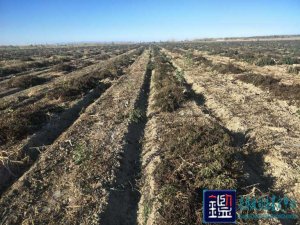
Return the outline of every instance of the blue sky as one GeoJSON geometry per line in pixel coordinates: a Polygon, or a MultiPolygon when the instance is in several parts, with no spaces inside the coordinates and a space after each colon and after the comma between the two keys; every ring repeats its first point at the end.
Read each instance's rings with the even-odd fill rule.
{"type": "Polygon", "coordinates": [[[300,0],[253,0],[249,1],[239,0],[169,0],[142,0],[138,1],[128,0],[107,1],[97,0],[0,0],[0,45],[11,44],[15,45],[72,42],[84,42],[97,41],[101,42],[120,41],[151,41],[180,40],[210,37],[252,36],[261,35],[286,34],[300,34],[300,0]]]}

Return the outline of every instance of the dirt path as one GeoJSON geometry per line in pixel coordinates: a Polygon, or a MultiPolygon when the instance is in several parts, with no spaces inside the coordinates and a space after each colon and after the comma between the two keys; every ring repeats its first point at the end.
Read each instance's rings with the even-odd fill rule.
{"type": "MultiPolygon", "coordinates": [[[[214,116],[218,118],[221,124],[233,133],[242,134],[247,140],[245,147],[243,158],[244,164],[244,185],[254,185],[264,193],[268,192],[282,196],[286,194],[295,200],[299,201],[300,188],[299,184],[300,176],[300,160],[299,151],[300,143],[299,139],[300,135],[300,117],[295,113],[297,108],[289,105],[285,102],[272,98],[269,93],[249,84],[244,83],[235,79],[234,75],[228,74],[223,75],[211,72],[206,72],[200,67],[194,67],[186,68],[182,56],[176,55],[176,59],[172,60],[179,69],[185,68],[185,78],[192,88],[197,93],[202,93],[205,97],[205,104],[214,116]]],[[[170,55],[174,57],[175,55],[165,51],[170,55]]],[[[289,221],[293,224],[296,221],[289,221]]],[[[287,221],[280,221],[283,223],[287,221]]]]}
{"type": "MultiPolygon", "coordinates": [[[[141,196],[139,203],[138,210],[138,224],[155,224],[157,209],[158,211],[157,201],[155,201],[155,183],[153,174],[155,169],[157,165],[160,161],[159,151],[159,147],[156,142],[158,138],[158,133],[157,116],[152,108],[154,103],[153,96],[155,94],[155,90],[153,80],[151,80],[150,90],[149,97],[149,104],[146,115],[148,119],[145,129],[143,140],[143,145],[142,149],[141,158],[142,163],[141,168],[143,176],[142,178],[141,196]]],[[[155,71],[152,72],[152,78],[155,73],[155,71]]]]}
{"type": "MultiPolygon", "coordinates": [[[[2,197],[0,203],[0,215],[3,224],[11,224],[30,223],[39,224],[43,223],[52,224],[98,224],[109,201],[114,198],[112,192],[116,188],[115,184],[122,181],[120,177],[123,169],[131,171],[131,162],[128,156],[132,150],[123,148],[131,142],[125,137],[137,137],[132,133],[130,114],[137,104],[145,79],[145,72],[149,57],[149,52],[145,51],[133,65],[130,72],[122,77],[95,102],[86,111],[65,133],[61,135],[58,139],[41,157],[2,197]],[[121,172],[117,174],[119,168],[121,172]]],[[[130,179],[133,179],[134,174],[130,174],[130,179]]]]}
{"type": "Polygon", "coordinates": [[[151,70],[148,69],[145,76],[143,86],[134,106],[135,112],[142,112],[141,118],[134,118],[138,121],[131,121],[128,128],[128,132],[124,139],[126,142],[123,146],[123,157],[120,168],[117,172],[115,182],[111,188],[111,192],[108,201],[107,208],[101,216],[101,224],[122,224],[127,225],[137,224],[137,220],[138,202],[140,198],[140,192],[138,189],[137,182],[141,177],[141,143],[141,139],[144,134],[147,121],[148,116],[144,115],[148,108],[149,88],[150,88],[151,70]]]}

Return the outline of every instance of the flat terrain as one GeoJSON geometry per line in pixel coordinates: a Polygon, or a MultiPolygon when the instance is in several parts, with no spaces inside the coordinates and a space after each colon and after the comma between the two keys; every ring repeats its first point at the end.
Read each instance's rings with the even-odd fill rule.
{"type": "MultiPolygon", "coordinates": [[[[202,224],[203,189],[236,189],[238,198],[248,195],[252,198],[279,196],[300,201],[300,40],[284,40],[266,41],[203,42],[101,45],[5,47],[0,50],[0,224],[169,224],[202,224]]],[[[298,224],[300,220],[286,219],[238,220],[238,224],[298,224]]],[[[294,208],[289,205],[284,212],[300,216],[299,205],[294,208]]]]}

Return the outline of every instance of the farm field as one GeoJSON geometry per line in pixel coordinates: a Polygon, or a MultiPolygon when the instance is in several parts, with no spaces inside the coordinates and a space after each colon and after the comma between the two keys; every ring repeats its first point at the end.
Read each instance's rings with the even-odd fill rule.
{"type": "MultiPolygon", "coordinates": [[[[165,42],[141,44],[109,44],[50,46],[0,47],[0,224],[139,224],[144,225],[203,224],[203,190],[237,190],[237,197],[285,196],[300,203],[300,40],[278,40],[274,41],[194,42],[165,42]]],[[[238,219],[237,224],[300,224],[299,219],[274,219],[246,220],[238,219]]],[[[287,213],[300,215],[299,206],[285,208],[287,213]]]]}

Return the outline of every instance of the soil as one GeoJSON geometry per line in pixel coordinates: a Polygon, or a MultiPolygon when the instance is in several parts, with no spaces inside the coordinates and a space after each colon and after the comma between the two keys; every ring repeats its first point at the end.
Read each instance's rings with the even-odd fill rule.
{"type": "MultiPolygon", "coordinates": [[[[186,81],[196,93],[205,95],[205,104],[212,115],[219,120],[221,124],[233,134],[241,134],[242,139],[246,138],[247,142],[244,145],[244,151],[242,155],[244,174],[240,188],[254,186],[263,193],[270,193],[282,196],[285,194],[299,202],[298,198],[300,189],[299,182],[299,158],[298,149],[300,145],[299,141],[300,129],[300,117],[296,112],[298,107],[286,101],[275,98],[269,91],[235,79],[239,75],[229,74],[224,75],[213,72],[208,72],[200,66],[186,68],[182,57],[168,53],[174,57],[174,64],[180,68],[184,68],[186,81]]],[[[218,61],[220,57],[208,57],[213,61],[218,61]]],[[[296,221],[279,221],[281,222],[294,224],[296,221]]],[[[262,70],[257,67],[257,71],[262,70]]],[[[281,79],[291,79],[289,77],[281,79]]],[[[275,224],[280,222],[274,221],[275,224]]],[[[248,189],[249,192],[253,190],[248,189]]]]}
{"type": "MultiPolygon", "coordinates": [[[[0,193],[0,224],[124,224],[157,225],[202,224],[202,189],[237,189],[238,200],[241,196],[286,196],[299,202],[300,159],[299,150],[300,144],[299,75],[287,73],[288,65],[258,66],[194,48],[196,43],[161,43],[157,45],[112,45],[79,47],[39,49],[41,56],[36,56],[36,49],[22,48],[12,53],[8,50],[2,50],[1,72],[0,86],[0,193]],[[46,66],[31,67],[27,66],[46,59],[54,63],[46,66]]],[[[238,220],[237,224],[298,224],[299,220],[262,219],[258,220],[238,220]]],[[[299,206],[294,209],[288,208],[287,213],[300,215],[299,206]]],[[[230,48],[226,55],[235,54],[230,48]]]]}

